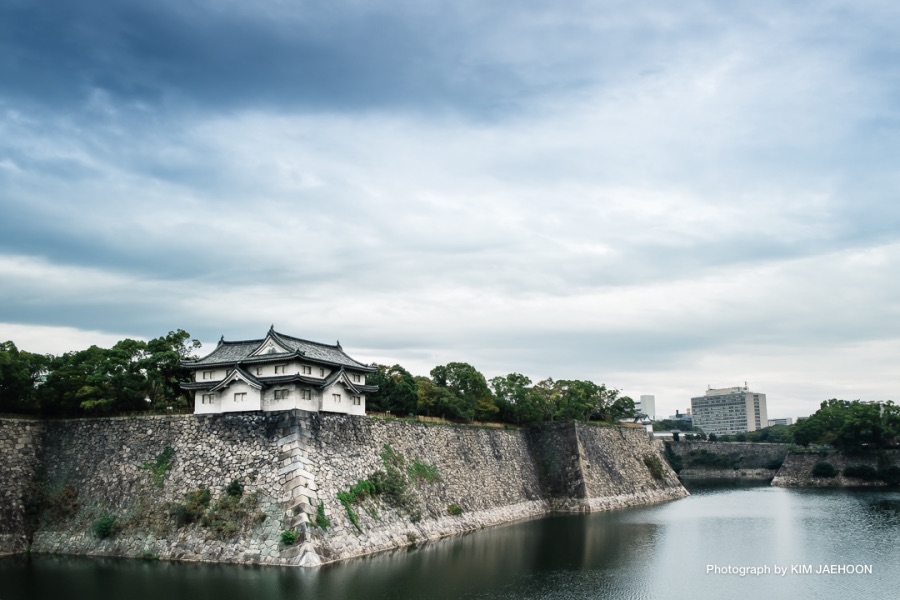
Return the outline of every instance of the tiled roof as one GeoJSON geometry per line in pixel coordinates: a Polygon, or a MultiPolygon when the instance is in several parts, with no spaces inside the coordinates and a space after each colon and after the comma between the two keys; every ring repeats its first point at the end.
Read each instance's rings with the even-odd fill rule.
{"type": "Polygon", "coordinates": [[[260,362],[283,359],[292,359],[301,355],[310,362],[349,367],[355,370],[370,371],[374,369],[349,357],[342,349],[339,344],[329,345],[302,339],[275,332],[271,328],[266,338],[261,339],[230,342],[221,340],[216,349],[208,355],[196,361],[182,363],[187,367],[197,367],[228,364],[245,361],[250,362],[260,362]],[[265,354],[258,357],[251,357],[252,353],[260,347],[269,337],[292,352],[265,354]]]}

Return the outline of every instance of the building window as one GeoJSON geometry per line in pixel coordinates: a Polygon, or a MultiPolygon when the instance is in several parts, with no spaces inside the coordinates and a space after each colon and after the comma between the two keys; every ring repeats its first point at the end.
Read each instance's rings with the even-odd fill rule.
{"type": "Polygon", "coordinates": [[[214,400],[214,394],[203,394],[202,397],[202,404],[212,404],[214,400]]]}
{"type": "Polygon", "coordinates": [[[352,396],[352,404],[356,406],[362,405],[361,404],[361,397],[359,396],[352,396]]]}
{"type": "Polygon", "coordinates": [[[310,400],[311,398],[311,391],[307,389],[303,389],[305,390],[301,390],[301,399],[304,400],[310,400]]]}
{"type": "Polygon", "coordinates": [[[216,371],[203,371],[202,374],[202,379],[206,380],[210,380],[214,378],[215,372],[216,371]]]}
{"type": "Polygon", "coordinates": [[[262,367],[257,367],[256,370],[256,375],[259,376],[263,375],[264,368],[262,367]]]}
{"type": "Polygon", "coordinates": [[[274,400],[283,400],[288,398],[290,390],[284,389],[278,390],[277,388],[274,392],[274,400]]]}
{"type": "Polygon", "coordinates": [[[333,399],[334,403],[340,403],[341,401],[341,394],[333,394],[333,399]]]}
{"type": "Polygon", "coordinates": [[[302,365],[301,370],[302,368],[302,374],[307,375],[311,375],[312,370],[311,366],[306,365],[302,365]]]}
{"type": "Polygon", "coordinates": [[[275,365],[274,370],[275,368],[275,373],[276,375],[285,373],[285,365],[275,365]]]}
{"type": "Polygon", "coordinates": [[[352,377],[353,382],[355,382],[357,383],[361,381],[361,378],[359,374],[353,374],[352,377]]]}
{"type": "Polygon", "coordinates": [[[245,401],[247,393],[243,392],[238,392],[240,393],[234,393],[234,402],[236,403],[240,403],[245,401]]]}
{"type": "Polygon", "coordinates": [[[325,377],[325,370],[324,368],[320,368],[320,377],[325,377]]]}

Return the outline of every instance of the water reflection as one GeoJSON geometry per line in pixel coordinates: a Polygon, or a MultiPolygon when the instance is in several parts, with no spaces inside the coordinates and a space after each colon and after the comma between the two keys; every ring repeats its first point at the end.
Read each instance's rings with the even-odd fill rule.
{"type": "Polygon", "coordinates": [[[796,600],[838,598],[845,600],[895,597],[893,584],[900,579],[900,546],[895,542],[900,531],[900,496],[898,492],[725,487],[694,490],[691,498],[656,506],[589,515],[558,516],[485,530],[416,548],[351,561],[314,570],[39,556],[30,561],[21,558],[0,560],[0,600],[43,600],[52,598],[153,600],[253,598],[263,600],[419,600],[479,599],[491,600],[614,599],[770,597],[796,600]],[[812,575],[745,577],[706,574],[706,565],[808,565],[843,564],[873,564],[873,576],[818,576],[812,575]]]}

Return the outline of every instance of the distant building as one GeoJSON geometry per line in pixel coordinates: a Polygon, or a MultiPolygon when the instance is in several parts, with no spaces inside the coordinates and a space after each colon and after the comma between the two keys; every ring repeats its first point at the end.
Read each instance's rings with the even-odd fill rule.
{"type": "Polygon", "coordinates": [[[765,394],[751,391],[746,386],[707,390],[704,396],[691,398],[691,404],[695,427],[699,427],[707,434],[728,435],[758,430],[768,425],[765,394]]]}
{"type": "Polygon", "coordinates": [[[676,415],[669,415],[669,420],[677,421],[681,427],[685,430],[690,430],[694,426],[693,417],[689,408],[686,413],[680,413],[676,408],[676,415]]]}
{"type": "Polygon", "coordinates": [[[778,418],[776,419],[768,419],[768,426],[783,425],[793,425],[793,418],[778,418]]]}
{"type": "Polygon", "coordinates": [[[331,345],[308,341],[278,333],[272,327],[264,339],[227,342],[223,338],[210,354],[196,361],[186,361],[181,364],[192,371],[192,381],[181,384],[181,388],[195,392],[195,414],[253,411],[276,411],[296,409],[313,412],[323,411],[361,415],[365,415],[365,394],[377,392],[377,386],[366,385],[366,375],[375,369],[348,357],[339,343],[331,345]]]}
{"type": "Polygon", "coordinates": [[[655,403],[655,395],[641,395],[639,401],[635,403],[635,408],[636,412],[646,414],[650,420],[656,420],[655,403]]]}

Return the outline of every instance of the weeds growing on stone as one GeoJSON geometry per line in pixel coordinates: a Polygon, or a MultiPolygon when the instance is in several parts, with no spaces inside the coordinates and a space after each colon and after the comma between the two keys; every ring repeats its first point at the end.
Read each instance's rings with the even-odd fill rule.
{"type": "Polygon", "coordinates": [[[314,521],[315,525],[323,530],[327,530],[328,526],[330,525],[330,521],[325,514],[324,504],[321,500],[317,508],[316,516],[314,521]]]}
{"type": "Polygon", "coordinates": [[[93,534],[99,539],[105,539],[111,537],[117,530],[117,525],[115,517],[110,516],[103,516],[94,521],[92,528],[93,534]]]}
{"type": "Polygon", "coordinates": [[[455,504],[450,504],[447,508],[449,514],[453,516],[457,516],[461,515],[464,511],[459,505],[455,504]]]}
{"type": "Polygon", "coordinates": [[[155,485],[162,486],[171,464],[175,452],[172,447],[168,446],[156,457],[155,461],[144,463],[142,466],[143,469],[150,471],[152,479],[155,485]]]}
{"type": "Polygon", "coordinates": [[[286,546],[293,546],[296,542],[298,538],[297,534],[291,530],[285,530],[281,532],[280,539],[282,544],[286,546]]]}
{"type": "Polygon", "coordinates": [[[409,476],[418,481],[420,480],[428,483],[432,483],[440,480],[441,479],[436,466],[426,464],[416,460],[412,464],[409,468],[409,476]]]}

